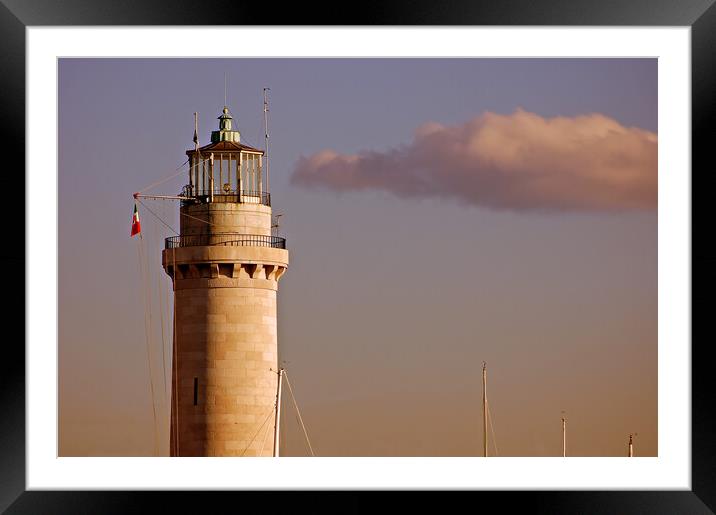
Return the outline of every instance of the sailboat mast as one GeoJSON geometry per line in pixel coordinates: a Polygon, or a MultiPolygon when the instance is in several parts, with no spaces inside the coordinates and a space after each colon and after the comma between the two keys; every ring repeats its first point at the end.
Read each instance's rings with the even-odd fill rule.
{"type": "Polygon", "coordinates": [[[486,377],[486,362],[483,362],[482,374],[483,390],[483,449],[484,457],[487,457],[488,453],[487,446],[487,407],[486,386],[487,382],[486,377]]]}
{"type": "Polygon", "coordinates": [[[284,372],[284,368],[281,368],[278,373],[278,385],[276,398],[275,419],[274,443],[273,446],[273,457],[279,457],[279,432],[280,428],[281,396],[282,384],[284,372]]]}
{"type": "Polygon", "coordinates": [[[563,416],[561,420],[562,422],[562,452],[563,457],[566,457],[566,418],[563,416]]]}
{"type": "Polygon", "coordinates": [[[633,457],[633,434],[630,434],[629,437],[628,453],[628,457],[633,457]]]}

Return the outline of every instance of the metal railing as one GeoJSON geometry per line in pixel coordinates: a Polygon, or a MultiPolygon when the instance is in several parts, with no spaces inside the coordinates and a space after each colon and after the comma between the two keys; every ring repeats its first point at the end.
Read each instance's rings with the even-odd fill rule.
{"type": "MultiPolygon", "coordinates": [[[[233,190],[214,189],[213,202],[226,203],[234,203],[259,204],[267,206],[271,206],[271,194],[265,191],[233,190]]],[[[198,202],[203,203],[209,202],[211,197],[208,190],[201,190],[195,195],[190,192],[186,186],[181,195],[192,198],[181,201],[183,205],[190,205],[198,202]]]]}
{"type": "Polygon", "coordinates": [[[286,248],[286,242],[285,238],[274,236],[258,235],[234,233],[217,233],[213,234],[187,235],[170,237],[165,239],[165,249],[171,249],[183,247],[202,246],[242,246],[265,247],[284,249],[286,248]]]}

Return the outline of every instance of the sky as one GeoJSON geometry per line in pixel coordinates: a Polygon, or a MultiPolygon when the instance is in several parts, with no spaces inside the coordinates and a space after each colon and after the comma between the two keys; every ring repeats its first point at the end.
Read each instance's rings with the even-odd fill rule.
{"type": "MultiPolygon", "coordinates": [[[[270,159],[272,204],[291,257],[278,291],[279,360],[284,363],[316,456],[478,456],[482,454],[481,367],[487,361],[491,454],[506,456],[561,456],[561,416],[567,419],[567,451],[571,456],[625,456],[629,433],[635,433],[635,455],[657,456],[657,63],[656,59],[113,59],[59,60],[58,264],[59,268],[59,443],[62,456],[145,456],[168,453],[171,285],[161,268],[163,238],[174,234],[154,216],[178,228],[178,204],[150,199],[140,209],[144,238],[129,238],[133,193],[176,174],[193,144],[193,113],[198,111],[200,143],[207,144],[226,97],[245,144],[263,147],[262,87],[270,87],[270,159]]],[[[285,398],[282,456],[304,456],[309,453],[290,398],[285,398]]],[[[146,192],[175,195],[188,180],[181,173],[146,192]]]]}

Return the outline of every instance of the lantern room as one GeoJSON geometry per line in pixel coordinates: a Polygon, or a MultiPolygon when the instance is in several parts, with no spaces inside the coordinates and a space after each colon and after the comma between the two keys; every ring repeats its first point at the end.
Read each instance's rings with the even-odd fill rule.
{"type": "Polygon", "coordinates": [[[186,152],[189,163],[189,181],[183,193],[186,203],[228,202],[241,203],[254,203],[270,206],[270,196],[264,185],[263,170],[263,161],[264,151],[240,143],[240,131],[233,129],[233,119],[226,105],[219,117],[219,130],[212,131],[210,144],[199,147],[197,134],[194,135],[195,149],[186,152]]]}

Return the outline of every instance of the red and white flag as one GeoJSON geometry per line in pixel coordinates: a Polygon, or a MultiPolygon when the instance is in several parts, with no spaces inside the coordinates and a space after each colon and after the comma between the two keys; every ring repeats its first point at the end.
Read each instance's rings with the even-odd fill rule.
{"type": "Polygon", "coordinates": [[[138,209],[135,201],[133,215],[132,217],[131,236],[132,237],[137,234],[139,234],[141,230],[138,209]]]}

